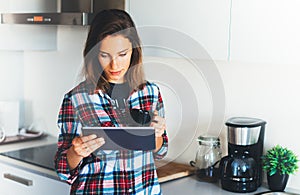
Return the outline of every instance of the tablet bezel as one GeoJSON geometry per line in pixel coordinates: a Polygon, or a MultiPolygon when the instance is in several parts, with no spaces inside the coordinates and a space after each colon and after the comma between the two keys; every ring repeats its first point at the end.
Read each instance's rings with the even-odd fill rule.
{"type": "Polygon", "coordinates": [[[92,134],[96,134],[98,138],[99,137],[103,137],[105,140],[105,144],[95,151],[96,153],[100,150],[141,150],[146,151],[155,149],[156,145],[155,140],[155,131],[153,127],[81,127],[83,136],[92,134]]]}

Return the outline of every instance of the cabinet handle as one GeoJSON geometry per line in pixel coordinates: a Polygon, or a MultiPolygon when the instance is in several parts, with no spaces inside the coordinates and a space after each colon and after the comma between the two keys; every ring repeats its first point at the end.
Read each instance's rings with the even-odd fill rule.
{"type": "Polygon", "coordinates": [[[31,186],[33,185],[33,181],[28,179],[24,178],[14,175],[8,173],[4,173],[4,178],[20,183],[27,186],[31,186]]]}

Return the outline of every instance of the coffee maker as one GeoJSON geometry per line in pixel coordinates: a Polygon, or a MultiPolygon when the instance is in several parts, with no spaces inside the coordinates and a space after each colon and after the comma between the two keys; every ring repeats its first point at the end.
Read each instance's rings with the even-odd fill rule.
{"type": "Polygon", "coordinates": [[[256,190],[261,185],[262,181],[262,162],[261,158],[263,153],[263,147],[265,130],[265,126],[266,122],[263,120],[255,118],[243,117],[235,117],[227,120],[226,125],[228,128],[228,155],[222,158],[220,162],[220,175],[221,185],[223,189],[233,192],[252,192],[256,190]]]}

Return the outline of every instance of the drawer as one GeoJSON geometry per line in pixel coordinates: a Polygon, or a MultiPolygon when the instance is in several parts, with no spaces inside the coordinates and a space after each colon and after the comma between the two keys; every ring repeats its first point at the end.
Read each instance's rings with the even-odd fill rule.
{"type": "Polygon", "coordinates": [[[67,184],[57,180],[46,177],[27,171],[8,165],[0,163],[0,194],[11,195],[21,194],[24,195],[36,195],[40,194],[44,195],[63,194],[69,194],[70,186],[67,184]]]}

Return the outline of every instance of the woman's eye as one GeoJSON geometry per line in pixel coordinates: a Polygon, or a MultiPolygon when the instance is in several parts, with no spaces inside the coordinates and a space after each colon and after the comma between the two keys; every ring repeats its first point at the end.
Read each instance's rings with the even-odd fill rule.
{"type": "Polygon", "coordinates": [[[119,56],[123,57],[127,55],[127,53],[120,53],[119,56]]]}
{"type": "Polygon", "coordinates": [[[100,55],[100,57],[104,58],[108,57],[108,55],[103,53],[98,54],[100,55]]]}

